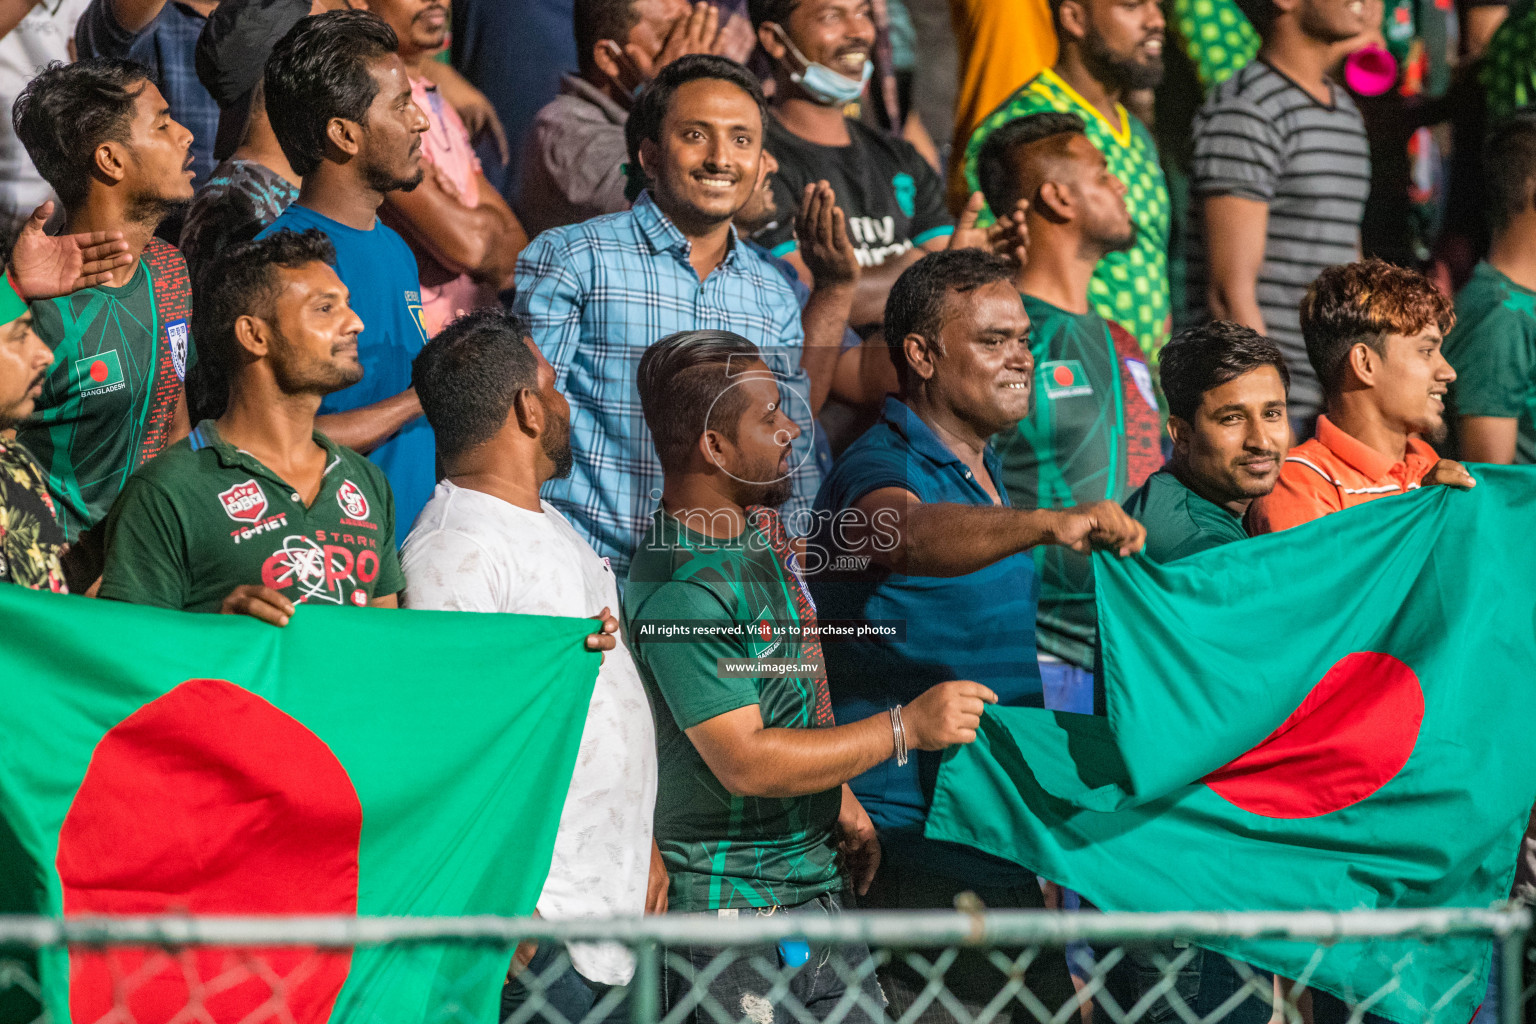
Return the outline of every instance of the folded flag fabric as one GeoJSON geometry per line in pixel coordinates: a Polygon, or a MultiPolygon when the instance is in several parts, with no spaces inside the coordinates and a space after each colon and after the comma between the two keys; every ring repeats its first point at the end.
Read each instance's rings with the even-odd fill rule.
{"type": "MultiPolygon", "coordinates": [[[[0,911],[54,915],[159,914],[527,915],[533,911],[545,877],[599,662],[582,644],[591,620],[304,606],[282,630],[244,617],[188,614],[0,586],[0,705],[0,879],[0,911]]],[[[503,948],[440,945],[346,949],[44,951],[37,964],[45,1008],[54,1021],[292,1020],[300,1024],[437,1019],[447,1004],[466,1018],[494,1024],[509,956],[503,948]]],[[[31,1020],[13,996],[0,1017],[31,1020]]]]}
{"type": "MultiPolygon", "coordinates": [[[[1520,838],[1536,792],[1536,547],[1536,469],[1476,466],[1472,491],[1433,487],[1363,505],[1289,531],[1227,545],[1168,565],[1094,555],[1107,718],[1022,709],[988,709],[976,744],[949,752],[940,774],[926,834],[1004,856],[1074,889],[1107,911],[1486,907],[1508,897],[1520,838]]],[[[1485,993],[1488,946],[1477,939],[1310,943],[1276,940],[1213,943],[1211,947],[1318,987],[1400,1022],[1468,1020],[1485,993]]]]}

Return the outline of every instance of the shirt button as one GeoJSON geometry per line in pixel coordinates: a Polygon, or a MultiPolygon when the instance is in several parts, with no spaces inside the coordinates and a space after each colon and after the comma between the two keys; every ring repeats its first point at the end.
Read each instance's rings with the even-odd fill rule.
{"type": "Polygon", "coordinates": [[[291,493],[291,500],[297,502],[301,500],[300,496],[297,492],[291,493]]]}
{"type": "Polygon", "coordinates": [[[965,477],[968,479],[973,479],[973,473],[968,470],[965,473],[965,477]]]}

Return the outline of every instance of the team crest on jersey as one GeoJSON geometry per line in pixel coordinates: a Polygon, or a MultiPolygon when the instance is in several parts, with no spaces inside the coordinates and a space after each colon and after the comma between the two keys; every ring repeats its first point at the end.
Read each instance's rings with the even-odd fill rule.
{"type": "Polygon", "coordinates": [[[189,328],[186,319],[178,319],[166,324],[166,334],[174,369],[180,379],[185,381],[190,340],[189,328]]]}
{"type": "Polygon", "coordinates": [[[348,478],[337,491],[337,499],[340,506],[347,517],[356,520],[365,520],[369,517],[370,507],[365,494],[348,478]]]}
{"type": "Polygon", "coordinates": [[[258,482],[251,478],[219,493],[218,497],[227,515],[233,520],[244,523],[257,522],[264,514],[269,504],[258,482]]]}
{"type": "Polygon", "coordinates": [[[1043,363],[1040,367],[1038,373],[1045,396],[1050,399],[1062,399],[1093,394],[1093,388],[1079,360],[1062,360],[1043,363]]]}
{"type": "Polygon", "coordinates": [[[1141,395],[1151,409],[1158,411],[1159,407],[1149,367],[1145,361],[1127,357],[1122,361],[1141,395]]]}

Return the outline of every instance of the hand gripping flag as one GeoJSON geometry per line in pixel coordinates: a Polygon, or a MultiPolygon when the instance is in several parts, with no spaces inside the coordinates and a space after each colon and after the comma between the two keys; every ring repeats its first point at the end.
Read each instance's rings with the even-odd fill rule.
{"type": "MultiPolygon", "coordinates": [[[[526,915],[533,911],[546,874],[600,658],[582,647],[590,620],[305,606],[283,630],[243,617],[188,614],[0,587],[0,707],[0,911],[55,915],[187,913],[191,914],[526,915]]],[[[455,1007],[468,1019],[493,1024],[508,950],[484,946],[385,947],[346,950],[47,951],[39,960],[44,1005],[54,1021],[289,1020],[301,1023],[431,1020],[455,1007]]],[[[14,1002],[0,1005],[5,1020],[33,1017],[14,1002]]]]}
{"type": "MultiPolygon", "coordinates": [[[[1072,888],[1106,910],[1143,911],[1486,907],[1508,897],[1519,841],[1536,793],[1536,470],[1479,466],[1476,489],[1428,488],[1361,506],[1282,533],[1235,543],[1165,566],[1095,555],[1107,718],[1015,708],[988,708],[976,744],[950,751],[941,772],[926,834],[1000,855],[1072,888]]],[[[1250,963],[1311,984],[1399,1021],[1467,1021],[1484,994],[1489,947],[1480,939],[1311,945],[1277,939],[1211,944],[1250,963]]]]}

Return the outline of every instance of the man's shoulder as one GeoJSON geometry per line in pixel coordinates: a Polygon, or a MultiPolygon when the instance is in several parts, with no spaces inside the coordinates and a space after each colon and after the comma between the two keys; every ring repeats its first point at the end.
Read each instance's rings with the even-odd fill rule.
{"type": "Polygon", "coordinates": [[[219,469],[218,457],[211,447],[193,448],[192,438],[183,438],[140,466],[132,475],[131,480],[154,487],[169,495],[196,482],[207,482],[219,469]]]}
{"type": "Polygon", "coordinates": [[[856,502],[870,492],[866,489],[857,495],[851,492],[865,486],[863,481],[872,475],[895,475],[905,482],[907,478],[909,445],[890,423],[882,419],[869,427],[835,459],[823,482],[820,494],[839,507],[856,502]]]}

